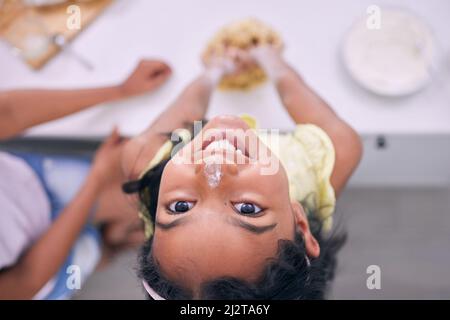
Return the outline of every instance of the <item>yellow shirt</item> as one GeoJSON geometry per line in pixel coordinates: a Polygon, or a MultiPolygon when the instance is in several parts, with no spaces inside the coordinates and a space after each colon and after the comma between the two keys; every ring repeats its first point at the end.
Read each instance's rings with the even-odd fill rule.
{"type": "MultiPolygon", "coordinates": [[[[300,202],[308,215],[313,214],[322,222],[324,232],[330,231],[332,227],[332,215],[334,211],[336,202],[334,190],[330,182],[335,160],[335,152],[331,140],[325,132],[317,126],[310,124],[302,124],[296,126],[295,130],[289,133],[282,133],[275,139],[271,138],[271,132],[258,133],[258,137],[271,149],[280,160],[288,176],[290,198],[300,202]]],[[[173,144],[168,140],[160,149],[144,171],[142,175],[162,161],[170,156],[173,144]]],[[[146,223],[146,234],[149,238],[153,232],[153,226],[148,214],[141,210],[140,215],[146,223]]],[[[246,121],[252,129],[256,129],[256,122],[252,117],[245,115],[241,118],[246,121]]],[[[186,131],[181,131],[179,134],[185,142],[191,135],[186,131]]]]}
{"type": "Polygon", "coordinates": [[[258,134],[259,138],[274,152],[280,160],[288,176],[290,197],[300,202],[307,214],[315,214],[323,224],[323,231],[330,231],[332,224],[332,215],[334,211],[336,202],[334,190],[330,182],[330,178],[334,166],[335,156],[334,148],[330,139],[324,131],[315,125],[309,124],[297,125],[293,132],[284,134],[279,134],[278,139],[272,140],[269,133],[258,134]]]}

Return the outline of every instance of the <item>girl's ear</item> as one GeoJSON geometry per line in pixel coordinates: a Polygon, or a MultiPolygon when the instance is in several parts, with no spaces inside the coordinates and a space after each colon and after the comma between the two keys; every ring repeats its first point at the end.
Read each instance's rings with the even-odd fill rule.
{"type": "Polygon", "coordinates": [[[291,203],[295,217],[295,221],[296,225],[300,228],[305,241],[305,245],[308,256],[313,258],[317,258],[320,254],[320,247],[318,242],[312,234],[309,225],[308,220],[304,211],[301,205],[296,200],[291,203]]]}

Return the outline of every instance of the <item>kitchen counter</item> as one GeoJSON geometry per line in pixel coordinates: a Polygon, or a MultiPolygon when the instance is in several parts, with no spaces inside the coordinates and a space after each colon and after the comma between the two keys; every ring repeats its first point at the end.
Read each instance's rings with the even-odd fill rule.
{"type": "MultiPolygon", "coordinates": [[[[285,56],[299,71],[305,79],[337,112],[363,135],[392,134],[422,135],[450,133],[450,0],[414,1],[378,1],[377,5],[383,9],[383,5],[408,8],[424,18],[434,32],[441,54],[446,52],[447,62],[441,65],[437,78],[425,89],[411,96],[400,98],[388,98],[376,96],[362,88],[349,77],[341,63],[340,52],[341,40],[356,18],[366,14],[366,9],[373,1],[274,1],[241,0],[213,1],[202,0],[180,1],[117,0],[91,26],[75,39],[71,46],[73,50],[83,55],[96,67],[92,72],[85,69],[67,53],[61,53],[40,71],[33,71],[11,53],[11,48],[2,42],[0,46],[0,90],[16,88],[40,87],[45,88],[66,88],[100,86],[116,83],[127,76],[141,57],[163,58],[175,69],[171,80],[156,93],[97,107],[66,118],[33,128],[27,134],[33,136],[58,136],[85,137],[106,135],[116,123],[124,134],[133,135],[141,131],[172,101],[183,88],[202,69],[199,56],[207,41],[219,27],[233,20],[253,16],[269,23],[282,35],[286,44],[285,56]]],[[[247,93],[235,93],[215,92],[208,116],[227,113],[249,113],[255,115],[262,127],[273,127],[285,130],[292,128],[293,124],[281,106],[274,89],[269,83],[247,93]]]]}

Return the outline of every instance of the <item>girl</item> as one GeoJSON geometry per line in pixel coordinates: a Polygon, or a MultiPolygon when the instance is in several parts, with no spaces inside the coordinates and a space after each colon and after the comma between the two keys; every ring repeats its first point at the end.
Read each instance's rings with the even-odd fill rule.
{"type": "MultiPolygon", "coordinates": [[[[102,257],[108,251],[126,246],[141,244],[143,239],[143,231],[133,209],[128,204],[120,189],[123,178],[121,173],[120,156],[123,143],[115,130],[97,152],[93,160],[31,153],[12,153],[0,152],[0,299],[58,299],[70,297],[94,270],[102,257]],[[102,226],[101,234],[96,226],[102,226]]],[[[120,84],[109,87],[79,90],[19,90],[0,93],[0,139],[13,137],[29,127],[68,115],[102,102],[120,99],[154,90],[170,76],[170,68],[162,62],[146,60],[141,62],[128,79],[120,84]]]]}
{"type": "Polygon", "coordinates": [[[335,254],[343,242],[343,237],[330,236],[335,201],[360,160],[362,148],[358,135],[319,97],[311,90],[281,56],[277,49],[260,45],[247,51],[233,51],[224,58],[218,57],[207,63],[205,71],[191,83],[174,103],[141,135],[129,141],[124,148],[123,159],[125,174],[131,180],[122,187],[126,193],[137,193],[148,239],[141,252],[139,275],[150,298],[155,299],[301,299],[324,298],[328,281],[332,278],[335,262],[335,254]],[[214,117],[191,141],[189,132],[179,129],[204,118],[212,91],[224,75],[240,71],[255,64],[263,68],[275,85],[285,109],[298,126],[289,134],[263,133],[256,131],[253,119],[231,116],[214,117]],[[169,142],[166,134],[176,132],[169,142]]]}

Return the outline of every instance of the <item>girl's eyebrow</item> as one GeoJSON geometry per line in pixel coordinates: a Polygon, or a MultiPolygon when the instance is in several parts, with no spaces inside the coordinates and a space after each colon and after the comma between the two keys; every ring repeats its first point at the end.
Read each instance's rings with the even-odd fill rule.
{"type": "Polygon", "coordinates": [[[258,235],[264,233],[273,229],[277,226],[277,222],[269,225],[263,226],[257,226],[237,218],[233,217],[231,219],[233,225],[235,225],[253,233],[258,235]]]}
{"type": "MultiPolygon", "coordinates": [[[[277,222],[272,224],[264,226],[257,226],[234,217],[232,217],[231,220],[232,224],[239,227],[258,235],[264,233],[273,229],[277,226],[277,222]]],[[[169,230],[177,226],[185,224],[189,222],[191,216],[186,216],[175,220],[169,223],[163,223],[156,221],[155,225],[163,230],[169,230]]]]}
{"type": "Polygon", "coordinates": [[[185,217],[180,218],[173,221],[169,223],[164,223],[157,221],[155,222],[155,226],[160,228],[164,230],[168,230],[173,228],[179,225],[186,224],[184,223],[189,222],[189,216],[185,216],[185,217]]]}

